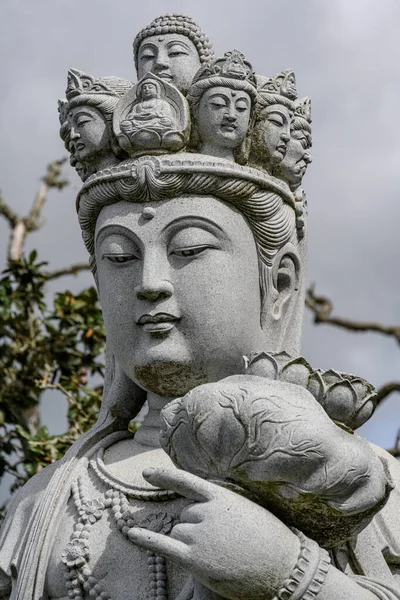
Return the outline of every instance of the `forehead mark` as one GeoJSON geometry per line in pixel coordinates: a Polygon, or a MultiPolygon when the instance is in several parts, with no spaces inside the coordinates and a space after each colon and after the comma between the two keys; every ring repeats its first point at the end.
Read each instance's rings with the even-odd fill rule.
{"type": "Polygon", "coordinates": [[[156,209],[152,207],[145,207],[142,212],[142,217],[147,220],[151,220],[155,217],[156,213],[156,209]]]}

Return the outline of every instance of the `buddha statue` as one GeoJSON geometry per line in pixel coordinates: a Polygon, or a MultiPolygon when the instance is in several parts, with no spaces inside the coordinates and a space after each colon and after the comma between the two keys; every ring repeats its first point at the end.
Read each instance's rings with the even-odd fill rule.
{"type": "Polygon", "coordinates": [[[250,163],[265,170],[273,176],[277,167],[285,157],[290,136],[290,125],[294,110],[294,101],[297,97],[296,85],[293,71],[287,69],[273,78],[257,77],[258,97],[257,111],[250,157],[250,163]]]}
{"type": "Polygon", "coordinates": [[[190,132],[190,122],[188,102],[175,86],[161,79],[155,74],[149,72],[120,99],[114,111],[113,122],[113,128],[114,134],[120,145],[130,156],[138,156],[142,154],[156,154],[182,150],[188,144],[190,132]]]}
{"type": "Polygon", "coordinates": [[[150,72],[175,85],[185,96],[190,86],[194,76],[202,64],[206,63],[213,58],[213,52],[211,44],[208,38],[201,30],[194,20],[189,17],[178,14],[169,14],[157,18],[137,34],[133,44],[133,53],[138,79],[142,78],[146,73],[150,72]]]}
{"type": "Polygon", "coordinates": [[[256,80],[251,66],[237,50],[227,53],[221,58],[207,64],[198,71],[189,90],[187,98],[190,106],[193,118],[192,137],[192,147],[196,147],[200,153],[246,164],[248,155],[252,119],[257,98],[256,80]]]}
{"type": "Polygon", "coordinates": [[[106,167],[116,164],[123,158],[127,156],[117,142],[112,130],[112,121],[114,110],[119,100],[132,86],[132,82],[116,77],[104,77],[97,79],[76,69],[69,69],[66,93],[66,100],[59,101],[60,125],[61,123],[60,135],[71,155],[70,159],[71,165],[75,167],[80,178],[84,181],[92,174],[106,167]]]}
{"type": "MultiPolygon", "coordinates": [[[[306,237],[293,192],[286,183],[268,172],[267,162],[250,167],[213,155],[183,151],[153,154],[150,148],[147,155],[126,158],[90,174],[77,197],[78,218],[99,294],[107,335],[104,397],[96,425],[71,446],[64,458],[35,475],[18,493],[9,508],[0,536],[0,598],[15,600],[125,600],[129,598],[159,600],[290,600],[400,600],[399,464],[392,456],[360,439],[353,431],[372,415],[375,398],[370,386],[350,375],[313,370],[300,355],[306,260],[306,237]],[[194,428],[185,433],[186,422],[172,423],[183,441],[180,457],[163,450],[160,439],[164,416],[177,404],[192,411],[194,428]],[[263,467],[230,473],[227,463],[241,438],[245,440],[244,454],[260,457],[274,439],[273,460],[263,467]],[[207,422],[215,423],[209,432],[217,444],[213,447],[193,441],[207,422]],[[146,401],[149,410],[135,436],[127,427],[146,401]],[[214,471],[194,472],[192,457],[198,453],[214,471]],[[250,404],[238,404],[246,386],[252,392],[250,404]],[[327,467],[333,466],[334,481],[321,482],[327,467]],[[265,427],[248,428],[249,421],[259,423],[260,415],[265,427]],[[279,487],[262,498],[270,483],[279,487]],[[300,453],[300,463],[290,459],[294,450],[300,453]],[[227,431],[217,425],[220,412],[227,431]],[[311,525],[322,514],[321,527],[311,525]],[[218,403],[211,402],[217,387],[218,403]]],[[[280,89],[264,107],[286,108],[289,124],[296,100],[292,75],[286,73],[272,85],[280,89]]],[[[176,34],[165,28],[138,37],[137,50],[145,38],[176,34]]],[[[272,142],[263,132],[256,141],[271,146],[265,156],[272,157],[272,142]]]]}

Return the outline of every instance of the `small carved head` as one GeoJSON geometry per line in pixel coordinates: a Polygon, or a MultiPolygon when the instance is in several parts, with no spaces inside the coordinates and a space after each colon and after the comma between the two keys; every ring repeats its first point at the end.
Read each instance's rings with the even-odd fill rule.
{"type": "Polygon", "coordinates": [[[294,74],[291,70],[287,70],[269,79],[259,76],[257,77],[258,93],[257,113],[252,142],[250,161],[254,165],[263,168],[273,175],[277,166],[284,158],[290,137],[290,128],[292,116],[295,108],[294,101],[297,96],[294,74]]]}
{"type": "Polygon", "coordinates": [[[225,53],[224,57],[207,64],[198,71],[191,86],[187,97],[191,108],[193,123],[192,146],[197,146],[201,153],[229,159],[242,163],[246,162],[254,112],[257,96],[255,76],[251,66],[240,52],[235,50],[225,53]]]}
{"type": "Polygon", "coordinates": [[[276,168],[274,174],[288,183],[293,192],[301,185],[302,179],[308,166],[312,161],[310,150],[312,145],[311,126],[311,100],[306,97],[295,101],[295,108],[290,127],[290,139],[288,143],[286,153],[283,159],[276,168]]]}
{"type": "Polygon", "coordinates": [[[133,44],[133,51],[137,75],[140,80],[148,71],[175,85],[183,94],[187,93],[194,75],[202,64],[212,59],[213,55],[212,47],[208,38],[201,30],[194,20],[189,17],[178,14],[169,14],[157,18],[138,33],[133,44]]]}
{"type": "Polygon", "coordinates": [[[79,164],[77,171],[83,181],[98,170],[115,163],[126,156],[119,146],[113,134],[112,127],[112,119],[114,110],[120,98],[132,87],[132,83],[123,79],[115,77],[104,77],[97,79],[76,69],[71,69],[68,73],[68,80],[66,92],[66,100],[59,101],[59,113],[61,126],[60,135],[71,154],[71,164],[75,165],[79,164]]]}

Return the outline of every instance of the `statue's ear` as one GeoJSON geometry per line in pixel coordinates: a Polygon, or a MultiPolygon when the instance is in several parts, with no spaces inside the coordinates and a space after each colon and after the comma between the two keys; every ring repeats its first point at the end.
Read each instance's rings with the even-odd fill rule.
{"type": "Polygon", "coordinates": [[[289,308],[294,297],[299,288],[299,278],[300,266],[298,256],[291,253],[287,253],[277,259],[274,266],[272,275],[275,291],[275,299],[272,305],[272,317],[276,320],[283,320],[289,308]]]}
{"type": "Polygon", "coordinates": [[[268,347],[270,351],[278,352],[284,350],[292,353],[298,344],[292,338],[291,329],[297,321],[297,313],[300,309],[302,315],[303,305],[299,306],[301,271],[301,262],[296,248],[290,242],[276,254],[272,268],[264,268],[262,287],[262,307],[261,324],[267,339],[268,347]]]}

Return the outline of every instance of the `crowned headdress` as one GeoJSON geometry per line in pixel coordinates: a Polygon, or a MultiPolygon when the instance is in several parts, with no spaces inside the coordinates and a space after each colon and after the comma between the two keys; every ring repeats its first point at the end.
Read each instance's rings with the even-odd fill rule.
{"type": "Polygon", "coordinates": [[[246,91],[250,96],[254,104],[257,97],[257,84],[255,75],[252,67],[241,52],[236,49],[225,53],[223,57],[209,62],[199,69],[194,78],[186,99],[193,105],[197,102],[205,90],[212,86],[221,86],[226,85],[236,89],[240,89],[246,91]]]}

